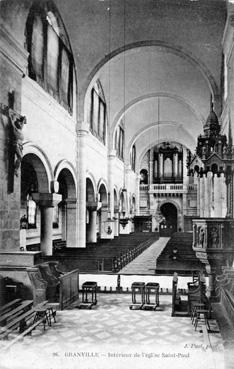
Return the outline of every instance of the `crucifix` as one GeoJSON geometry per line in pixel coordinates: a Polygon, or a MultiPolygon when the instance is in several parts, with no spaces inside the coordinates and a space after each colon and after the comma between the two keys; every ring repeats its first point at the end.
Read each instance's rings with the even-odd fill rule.
{"type": "Polygon", "coordinates": [[[7,131],[8,133],[8,193],[14,192],[14,176],[19,177],[19,170],[21,163],[23,155],[23,135],[22,130],[25,123],[26,125],[26,117],[19,115],[14,109],[14,91],[8,93],[8,106],[1,104],[1,111],[8,119],[7,131]]]}

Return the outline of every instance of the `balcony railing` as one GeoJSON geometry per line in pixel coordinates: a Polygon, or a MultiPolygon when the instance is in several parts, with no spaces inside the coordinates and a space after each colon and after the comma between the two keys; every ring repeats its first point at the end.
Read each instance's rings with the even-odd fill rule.
{"type": "Polygon", "coordinates": [[[189,191],[196,191],[197,187],[197,185],[191,185],[187,186],[182,184],[153,184],[149,185],[143,184],[139,186],[141,191],[157,192],[164,192],[162,193],[169,192],[186,193],[189,191]]]}

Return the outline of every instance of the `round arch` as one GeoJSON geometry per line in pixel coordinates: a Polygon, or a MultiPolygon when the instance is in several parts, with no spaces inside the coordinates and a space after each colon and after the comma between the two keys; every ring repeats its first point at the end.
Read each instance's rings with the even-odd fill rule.
{"type": "MultiPolygon", "coordinates": [[[[84,85],[81,89],[81,93],[79,97],[79,105],[84,107],[85,100],[87,91],[89,87],[96,75],[99,70],[109,61],[116,56],[122,53],[136,48],[149,47],[153,46],[163,48],[168,52],[170,52],[188,61],[193,65],[200,71],[204,78],[207,82],[211,93],[215,102],[219,103],[220,94],[219,93],[219,89],[215,80],[212,74],[203,62],[192,54],[180,46],[177,46],[164,41],[156,40],[145,40],[128,44],[114,50],[103,58],[93,69],[89,75],[84,85]]],[[[85,118],[82,115],[80,118],[81,119],[85,118]]],[[[84,108],[82,113],[84,115],[84,108]]]]}
{"type": "Polygon", "coordinates": [[[159,223],[160,235],[163,236],[169,236],[173,233],[177,231],[180,218],[181,208],[180,210],[179,204],[172,200],[167,198],[161,202],[159,202],[157,209],[157,213],[161,213],[163,217],[163,220],[159,223]]]}
{"type": "Polygon", "coordinates": [[[116,187],[115,186],[113,190],[114,198],[114,207],[118,207],[119,205],[119,200],[118,191],[116,187]]]}
{"type": "Polygon", "coordinates": [[[54,178],[57,182],[60,175],[61,177],[61,173],[64,174],[65,181],[68,188],[68,197],[72,197],[75,198],[77,193],[77,182],[75,173],[75,169],[74,167],[69,161],[65,160],[61,160],[56,166],[54,172],[54,178]]]}
{"type": "Polygon", "coordinates": [[[158,205],[157,211],[158,209],[159,211],[162,205],[163,207],[163,205],[168,203],[174,205],[176,207],[178,214],[179,214],[181,210],[179,204],[177,202],[170,198],[168,198],[166,199],[161,201],[158,205]]]}
{"type": "Polygon", "coordinates": [[[116,128],[123,116],[125,114],[137,104],[138,104],[146,100],[152,99],[160,97],[173,99],[189,110],[193,115],[202,125],[205,123],[205,119],[203,115],[201,113],[197,112],[190,102],[180,96],[177,95],[172,93],[164,92],[160,92],[156,93],[151,93],[140,96],[139,96],[131,101],[122,108],[117,114],[112,124],[111,128],[111,132],[113,132],[113,136],[114,136],[114,132],[116,128]]]}
{"type": "Polygon", "coordinates": [[[107,193],[108,193],[108,192],[107,188],[108,190],[107,181],[105,179],[101,178],[102,179],[99,179],[97,186],[97,191],[98,193],[102,184],[105,188],[107,193]]]}
{"type": "Polygon", "coordinates": [[[38,192],[46,193],[50,192],[50,185],[54,178],[53,173],[52,167],[47,156],[46,155],[39,147],[29,142],[28,142],[23,145],[23,157],[22,162],[26,160],[27,160],[27,162],[31,164],[35,171],[37,176],[38,182],[38,192]]]}
{"type": "Polygon", "coordinates": [[[108,205],[108,194],[107,187],[106,183],[102,180],[100,180],[98,186],[98,193],[100,196],[100,203],[101,201],[103,206],[108,205]]]}
{"type": "Polygon", "coordinates": [[[95,195],[96,196],[98,191],[97,190],[98,187],[94,176],[90,171],[87,171],[86,174],[86,181],[88,178],[91,182],[94,189],[95,195]]]}
{"type": "Polygon", "coordinates": [[[86,202],[90,203],[94,203],[96,198],[96,194],[94,185],[91,179],[87,177],[86,178],[86,202]]]}
{"type": "MultiPolygon", "coordinates": [[[[191,145],[188,146],[188,144],[184,144],[184,142],[180,142],[178,139],[174,139],[167,136],[168,137],[164,136],[158,141],[157,140],[157,144],[159,144],[165,141],[167,142],[170,141],[176,142],[181,145],[190,150],[191,151],[193,151],[196,144],[194,140],[194,145],[189,144],[191,145]]],[[[140,166],[144,156],[150,148],[151,148],[156,145],[155,144],[150,142],[144,149],[141,153],[141,154],[137,156],[136,165],[136,173],[139,173],[140,169],[140,166]]],[[[191,136],[187,133],[189,132],[186,132],[188,136],[191,136]]]]}

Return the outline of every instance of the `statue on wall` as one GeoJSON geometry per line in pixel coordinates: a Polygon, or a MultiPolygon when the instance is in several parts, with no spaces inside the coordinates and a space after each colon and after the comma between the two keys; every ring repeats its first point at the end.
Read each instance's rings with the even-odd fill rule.
{"type": "Polygon", "coordinates": [[[22,131],[24,124],[26,124],[26,117],[17,115],[12,109],[9,109],[9,121],[11,125],[12,135],[11,139],[12,143],[12,147],[14,154],[14,172],[17,177],[18,177],[18,173],[21,163],[23,155],[23,141],[24,137],[22,131]]]}
{"type": "Polygon", "coordinates": [[[217,228],[216,227],[212,227],[210,231],[210,247],[213,248],[217,248],[219,245],[219,233],[217,228]]]}
{"type": "Polygon", "coordinates": [[[200,226],[199,233],[199,246],[203,248],[204,247],[205,235],[204,229],[201,227],[200,226]]]}

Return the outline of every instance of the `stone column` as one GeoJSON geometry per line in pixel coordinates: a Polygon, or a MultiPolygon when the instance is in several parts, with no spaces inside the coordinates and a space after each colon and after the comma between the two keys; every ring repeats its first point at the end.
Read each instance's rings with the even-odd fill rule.
{"type": "Polygon", "coordinates": [[[226,217],[227,213],[227,189],[225,180],[225,176],[224,173],[221,173],[220,177],[221,187],[221,199],[222,215],[220,216],[225,217],[226,217]]]}
{"type": "Polygon", "coordinates": [[[62,199],[62,195],[58,194],[50,193],[33,193],[33,200],[39,204],[41,213],[41,250],[43,255],[50,256],[53,254],[53,242],[52,244],[53,238],[52,239],[53,234],[53,210],[54,206],[58,204],[62,199]]]}
{"type": "Polygon", "coordinates": [[[213,216],[216,217],[220,217],[220,205],[219,200],[220,196],[219,189],[219,179],[216,173],[214,175],[214,185],[213,189],[214,193],[214,212],[213,216]]]}
{"type": "Polygon", "coordinates": [[[96,243],[97,241],[96,222],[97,224],[97,206],[87,206],[87,210],[89,211],[89,225],[87,228],[87,242],[92,243],[96,243]]]}
{"type": "Polygon", "coordinates": [[[212,179],[213,173],[209,171],[207,174],[207,217],[210,217],[211,215],[212,198],[212,189],[213,191],[212,184],[212,179]]]}
{"type": "Polygon", "coordinates": [[[204,213],[204,205],[205,195],[204,180],[205,176],[203,175],[204,176],[200,177],[200,200],[199,198],[200,204],[200,217],[204,217],[205,216],[204,213]]]}
{"type": "Polygon", "coordinates": [[[153,152],[154,154],[153,149],[150,149],[149,165],[149,184],[150,186],[153,182],[153,152]]]}
{"type": "Polygon", "coordinates": [[[207,175],[205,175],[203,176],[204,182],[204,217],[208,217],[209,216],[208,209],[208,180],[207,175]]]}
{"type": "Polygon", "coordinates": [[[78,170],[78,219],[77,223],[78,233],[78,238],[77,247],[82,248],[86,248],[86,152],[85,152],[87,136],[89,129],[88,124],[82,122],[77,129],[78,143],[78,164],[77,162],[78,170]]]}
{"type": "Polygon", "coordinates": [[[66,247],[77,247],[77,201],[76,199],[68,198],[66,201],[66,247]]]}
{"type": "Polygon", "coordinates": [[[114,226],[114,236],[119,236],[119,209],[116,209],[115,213],[114,214],[115,219],[114,226]]]}
{"type": "Polygon", "coordinates": [[[139,216],[140,214],[140,181],[141,177],[140,175],[136,175],[136,186],[135,190],[136,196],[136,215],[139,216]]]}
{"type": "Polygon", "coordinates": [[[111,151],[108,157],[109,161],[108,160],[109,170],[109,187],[110,195],[109,199],[110,203],[109,205],[110,207],[111,217],[115,216],[114,215],[114,177],[114,163],[116,156],[116,150],[111,150],[111,151]]]}
{"type": "Polygon", "coordinates": [[[66,241],[66,235],[67,229],[66,224],[67,220],[66,213],[66,203],[64,200],[61,205],[61,216],[62,220],[61,231],[62,231],[61,238],[63,241],[66,241]]]}
{"type": "Polygon", "coordinates": [[[53,227],[53,206],[49,207],[41,206],[41,250],[43,255],[49,256],[53,254],[53,245],[52,241],[53,227]]]}
{"type": "MultiPolygon", "coordinates": [[[[126,165],[125,168],[125,187],[126,189],[130,188],[130,182],[131,184],[130,177],[132,172],[131,167],[130,165],[126,165]]],[[[126,211],[125,216],[128,217],[130,216],[130,212],[129,199],[129,195],[131,195],[127,192],[129,191],[125,192],[124,191],[124,196],[126,204],[126,211]]]]}
{"type": "Polygon", "coordinates": [[[197,216],[200,216],[200,177],[198,173],[197,176],[197,216]]]}

